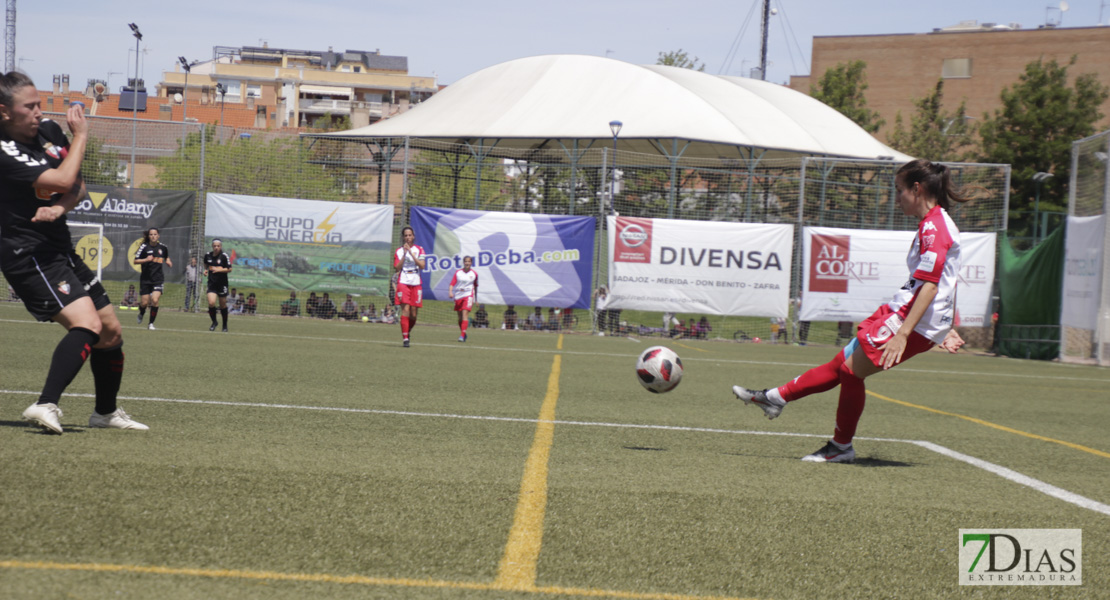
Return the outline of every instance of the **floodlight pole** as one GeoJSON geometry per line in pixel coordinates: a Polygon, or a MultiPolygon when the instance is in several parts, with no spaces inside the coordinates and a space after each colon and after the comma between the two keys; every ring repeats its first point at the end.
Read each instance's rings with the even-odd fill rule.
{"type": "Polygon", "coordinates": [[[769,19],[771,14],[770,9],[770,0],[763,0],[762,13],[761,39],[760,62],[760,79],[766,81],[766,76],[767,52],[769,32],[769,19]]]}
{"type": "MultiPolygon", "coordinates": [[[[224,100],[226,93],[226,89],[222,83],[217,83],[216,87],[217,91],[220,95],[221,99],[220,124],[221,131],[224,125],[223,121],[224,113],[224,100]]],[[[221,133],[222,136],[222,130],[221,133]]]]}
{"type": "Polygon", "coordinates": [[[1038,172],[1033,176],[1033,180],[1036,184],[1035,195],[1034,215],[1033,228],[1033,246],[1039,245],[1040,237],[1039,198],[1045,181],[1054,177],[1054,174],[1049,172],[1038,172]]]}
{"type": "Polygon", "coordinates": [[[131,173],[130,184],[131,196],[133,196],[133,191],[135,184],[135,163],[137,140],[137,108],[139,73],[139,46],[142,39],[142,35],[138,27],[135,23],[130,23],[129,26],[132,30],[132,34],[136,39],[136,48],[135,77],[133,81],[132,88],[133,120],[133,136],[131,154],[131,173]]]}
{"type": "Polygon", "coordinates": [[[179,56],[179,60],[185,72],[185,81],[182,94],[183,98],[183,130],[182,149],[184,150],[187,137],[187,97],[188,77],[191,71],[191,67],[183,56],[179,56]]]}
{"type": "Polygon", "coordinates": [[[613,137],[613,161],[611,173],[611,180],[609,198],[609,214],[613,214],[615,207],[615,199],[617,144],[619,134],[624,124],[618,120],[613,120],[609,124],[613,137]]]}

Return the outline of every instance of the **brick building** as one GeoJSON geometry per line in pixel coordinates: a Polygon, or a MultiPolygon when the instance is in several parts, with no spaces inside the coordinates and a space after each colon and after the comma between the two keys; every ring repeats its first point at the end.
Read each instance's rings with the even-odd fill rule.
{"type": "MultiPolygon", "coordinates": [[[[867,63],[866,76],[869,87],[865,94],[869,108],[878,111],[885,124],[875,137],[885,141],[893,130],[896,116],[900,111],[906,127],[915,110],[913,99],[924,97],[933,91],[938,79],[944,79],[945,110],[954,111],[962,100],[966,98],[968,115],[978,119],[1000,107],[1000,92],[1018,81],[1027,64],[1041,58],[1066,64],[1073,54],[1077,56],[1077,63],[1069,69],[1069,74],[1095,73],[1103,85],[1110,85],[1110,27],[1020,29],[1018,25],[999,25],[964,22],[957,26],[920,34],[906,34],[814,37],[811,76],[792,76],[789,87],[807,94],[827,70],[839,64],[861,59],[867,63]]],[[[1110,103],[1109,99],[1100,110],[1105,115],[1095,128],[1100,130],[1110,128],[1110,103]]]]}

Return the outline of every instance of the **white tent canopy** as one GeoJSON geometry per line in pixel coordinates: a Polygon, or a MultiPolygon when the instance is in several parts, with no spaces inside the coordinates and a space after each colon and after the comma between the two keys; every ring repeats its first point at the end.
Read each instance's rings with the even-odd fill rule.
{"type": "Polygon", "coordinates": [[[609,121],[618,120],[624,123],[618,137],[620,150],[699,158],[752,158],[802,154],[869,159],[887,159],[902,163],[913,158],[885,146],[846,117],[821,102],[783,86],[752,79],[711,75],[687,69],[664,66],[641,66],[607,58],[577,55],[548,55],[513,60],[483,69],[466,77],[404,114],[369,126],[343,132],[311,136],[351,139],[386,138],[428,138],[519,149],[548,147],[553,140],[611,140],[609,121]]]}

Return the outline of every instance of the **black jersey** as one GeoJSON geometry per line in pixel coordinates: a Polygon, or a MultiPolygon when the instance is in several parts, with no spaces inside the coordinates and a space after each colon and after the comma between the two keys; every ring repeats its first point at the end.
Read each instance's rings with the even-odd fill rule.
{"type": "Polygon", "coordinates": [[[146,283],[159,284],[164,283],[163,265],[169,257],[169,251],[167,247],[160,243],[152,245],[144,242],[140,246],[134,258],[137,259],[142,259],[153,256],[154,260],[141,264],[141,274],[140,281],[146,283]]]}
{"type": "MultiPolygon", "coordinates": [[[[231,269],[230,260],[227,254],[222,252],[215,256],[212,252],[207,252],[204,257],[204,263],[206,270],[210,267],[221,267],[231,269]]],[[[228,276],[227,272],[215,273],[208,271],[208,286],[213,286],[224,287],[228,286],[228,276]]]]}
{"type": "Polygon", "coordinates": [[[51,205],[62,195],[34,188],[34,183],[46,171],[59,166],[68,151],[69,143],[59,124],[44,118],[40,124],[36,139],[27,144],[13,140],[0,130],[0,251],[3,256],[22,256],[42,252],[71,252],[73,248],[65,216],[51,222],[31,223],[39,207],[51,205]]]}

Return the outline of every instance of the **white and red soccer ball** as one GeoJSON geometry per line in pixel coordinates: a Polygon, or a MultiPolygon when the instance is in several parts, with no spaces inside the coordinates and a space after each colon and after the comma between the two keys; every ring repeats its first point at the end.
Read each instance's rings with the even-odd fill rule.
{"type": "Polygon", "coordinates": [[[671,391],[680,383],[683,373],[683,368],[681,360],[675,352],[664,346],[655,346],[647,349],[638,357],[636,368],[638,379],[644,388],[653,393],[663,393],[671,391]]]}

